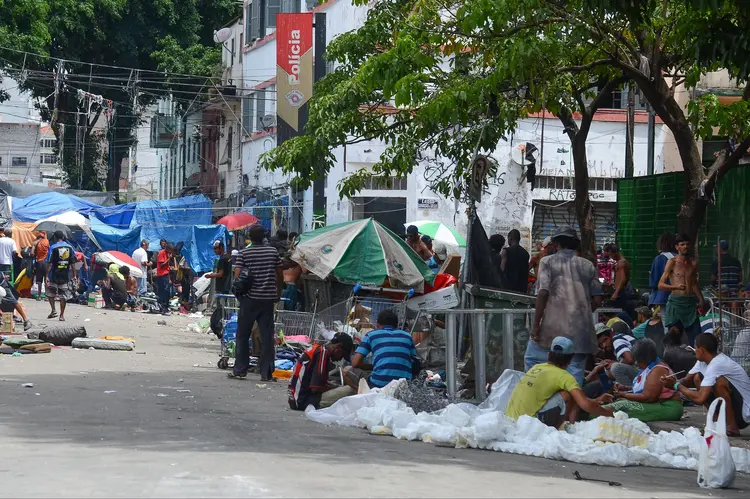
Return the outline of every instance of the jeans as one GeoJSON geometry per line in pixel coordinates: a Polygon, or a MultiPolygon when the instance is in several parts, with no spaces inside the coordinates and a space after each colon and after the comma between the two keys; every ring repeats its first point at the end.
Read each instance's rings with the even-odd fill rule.
{"type": "Polygon", "coordinates": [[[242,297],[240,301],[236,338],[234,373],[238,375],[245,375],[249,368],[249,358],[250,338],[253,325],[257,321],[259,327],[261,346],[259,361],[259,372],[262,378],[270,378],[274,372],[275,354],[274,325],[274,306],[275,300],[261,300],[242,297]]]}
{"type": "Polygon", "coordinates": [[[145,295],[147,291],[147,278],[144,274],[144,277],[138,278],[136,278],[138,283],[138,295],[141,296],[145,295]]]}
{"type": "Polygon", "coordinates": [[[699,334],[701,334],[702,330],[701,328],[700,319],[698,319],[690,326],[685,328],[685,334],[687,335],[688,341],[690,346],[694,346],[695,340],[699,334]]]}
{"type": "Polygon", "coordinates": [[[171,285],[170,286],[169,274],[157,277],[158,297],[158,304],[162,307],[163,311],[169,311],[169,304],[171,285]]]}
{"type": "Polygon", "coordinates": [[[632,386],[634,380],[639,374],[640,370],[637,366],[616,362],[611,365],[610,370],[611,374],[614,376],[615,382],[625,386],[632,386]]]}
{"type": "MultiPolygon", "coordinates": [[[[531,340],[529,340],[524,358],[526,372],[535,365],[547,362],[549,350],[540,346],[531,340]]],[[[576,380],[581,388],[583,385],[586,354],[576,353],[568,367],[567,370],[576,380]]]]}

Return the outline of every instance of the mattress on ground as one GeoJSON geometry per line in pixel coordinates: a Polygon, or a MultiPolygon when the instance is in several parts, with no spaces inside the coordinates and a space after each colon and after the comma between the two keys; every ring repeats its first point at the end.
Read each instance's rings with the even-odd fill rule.
{"type": "Polygon", "coordinates": [[[75,348],[84,349],[94,348],[100,350],[108,350],[129,351],[134,349],[134,345],[132,342],[125,340],[107,340],[96,338],[74,338],[71,345],[75,348]]]}

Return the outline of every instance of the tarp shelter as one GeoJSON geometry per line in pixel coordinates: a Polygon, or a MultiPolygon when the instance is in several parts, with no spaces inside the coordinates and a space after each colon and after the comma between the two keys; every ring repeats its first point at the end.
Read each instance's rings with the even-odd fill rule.
{"type": "Polygon", "coordinates": [[[99,220],[105,224],[118,229],[126,229],[131,228],[131,223],[133,219],[138,203],[128,203],[124,204],[100,208],[94,211],[94,213],[99,220]]]}
{"type": "Polygon", "coordinates": [[[255,216],[259,219],[259,223],[263,225],[265,229],[273,234],[278,230],[278,228],[283,226],[288,217],[289,196],[282,196],[277,199],[273,199],[264,201],[256,202],[255,204],[248,206],[249,200],[244,206],[243,211],[247,211],[255,216]]]}
{"type": "Polygon", "coordinates": [[[13,220],[23,222],[34,222],[71,211],[86,214],[100,207],[99,205],[72,195],[67,195],[55,192],[50,192],[30,196],[26,198],[11,198],[10,206],[13,220]]]}
{"type": "Polygon", "coordinates": [[[226,241],[228,234],[226,227],[222,225],[203,225],[192,227],[191,231],[192,233],[190,238],[184,241],[185,245],[183,249],[183,253],[191,267],[196,272],[207,272],[212,270],[214,262],[217,258],[213,248],[213,241],[220,240],[226,246],[226,241]]]}
{"type": "Polygon", "coordinates": [[[142,231],[140,226],[132,228],[121,229],[109,226],[98,219],[95,215],[90,215],[91,231],[94,238],[93,242],[103,251],[119,251],[131,255],[140,245],[142,231]]]}
{"type": "Polygon", "coordinates": [[[212,205],[210,200],[202,195],[197,195],[167,200],[145,201],[137,203],[133,218],[130,223],[131,227],[142,226],[142,238],[147,240],[153,246],[158,247],[159,241],[164,239],[174,244],[181,242],[187,244],[192,236],[192,227],[199,225],[211,225],[212,205]]]}
{"type": "Polygon", "coordinates": [[[36,231],[33,230],[36,225],[36,222],[12,222],[12,238],[16,243],[19,253],[23,248],[32,246],[36,236],[36,231]]]}

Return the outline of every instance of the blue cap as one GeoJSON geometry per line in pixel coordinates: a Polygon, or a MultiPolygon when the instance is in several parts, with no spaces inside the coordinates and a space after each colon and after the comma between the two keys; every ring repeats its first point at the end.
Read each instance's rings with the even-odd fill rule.
{"type": "Polygon", "coordinates": [[[723,250],[728,250],[729,248],[728,242],[725,240],[721,240],[720,243],[720,248],[723,250]]]}
{"type": "Polygon", "coordinates": [[[566,354],[565,355],[574,353],[573,349],[574,347],[573,343],[570,339],[566,337],[558,336],[552,342],[550,351],[554,353],[566,354]]]}

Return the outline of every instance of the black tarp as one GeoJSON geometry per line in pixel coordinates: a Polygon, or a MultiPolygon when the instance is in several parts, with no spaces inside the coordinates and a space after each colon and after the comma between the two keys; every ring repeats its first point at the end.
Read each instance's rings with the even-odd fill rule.
{"type": "Polygon", "coordinates": [[[7,194],[1,191],[0,192],[0,228],[6,227],[12,225],[12,217],[9,203],[7,198],[7,194]]]}
{"type": "Polygon", "coordinates": [[[479,218],[475,217],[471,230],[469,252],[469,265],[467,278],[467,282],[473,284],[500,289],[506,289],[504,280],[499,268],[492,259],[492,252],[487,235],[479,218]]]}
{"type": "Polygon", "coordinates": [[[56,192],[73,195],[99,205],[104,206],[115,206],[115,193],[56,188],[27,184],[18,184],[0,180],[0,192],[12,197],[23,198],[41,193],[52,192],[56,192]]]}

